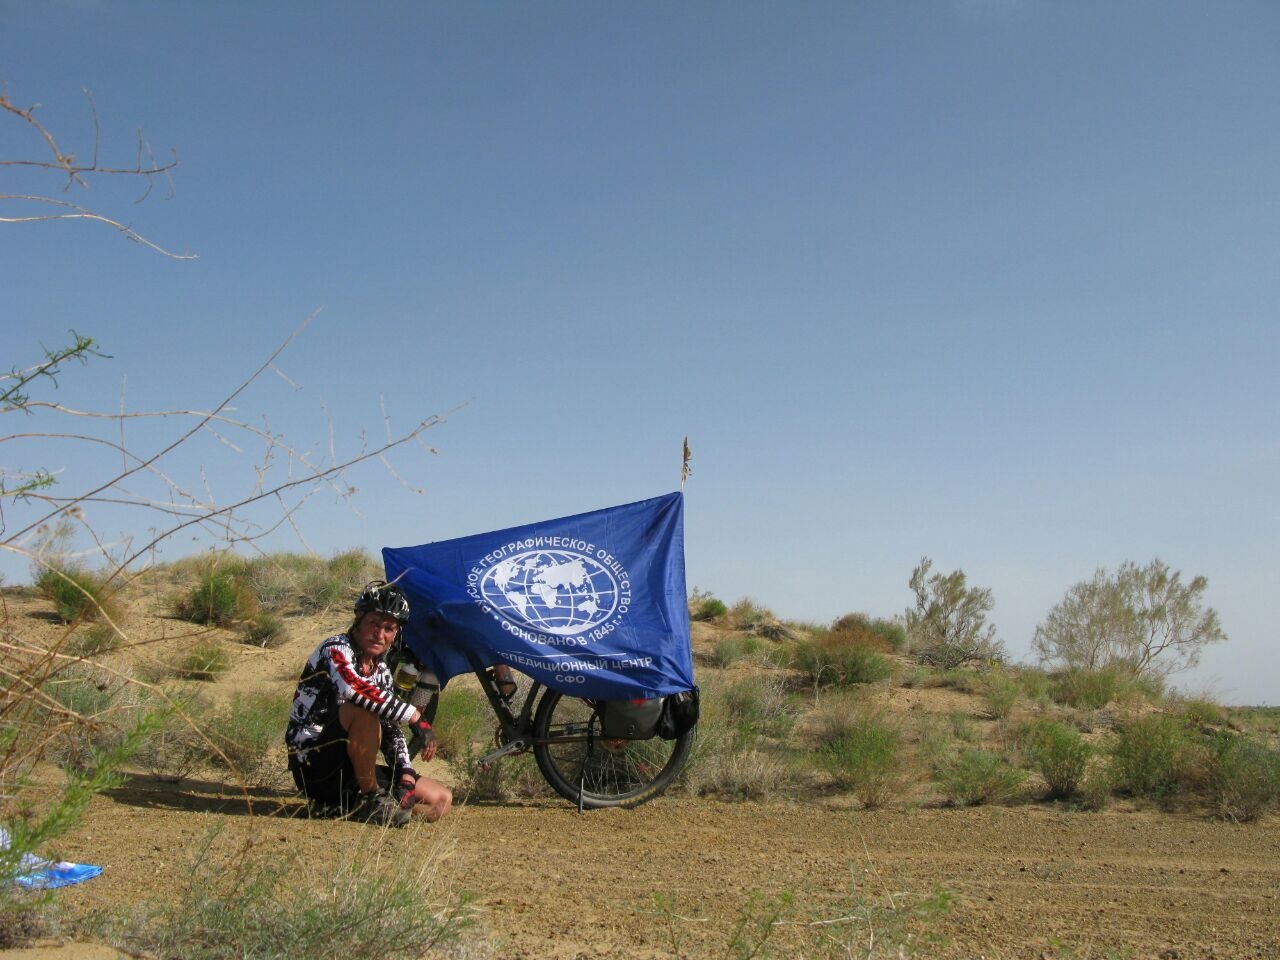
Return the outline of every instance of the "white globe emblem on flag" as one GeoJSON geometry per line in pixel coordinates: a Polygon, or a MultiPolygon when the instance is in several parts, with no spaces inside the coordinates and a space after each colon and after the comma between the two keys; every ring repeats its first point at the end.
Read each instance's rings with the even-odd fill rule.
{"type": "Polygon", "coordinates": [[[479,585],[480,594],[493,610],[512,623],[547,634],[568,637],[585,632],[607,621],[619,607],[619,584],[612,571],[588,555],[576,551],[551,549],[527,551],[506,557],[484,572],[479,585]]]}

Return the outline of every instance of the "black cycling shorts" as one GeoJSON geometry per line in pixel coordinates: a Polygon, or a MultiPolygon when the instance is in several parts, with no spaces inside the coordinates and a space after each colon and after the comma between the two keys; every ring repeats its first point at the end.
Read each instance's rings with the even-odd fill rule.
{"type": "MultiPolygon", "coordinates": [[[[307,748],[305,762],[299,762],[291,756],[289,764],[296,786],[308,799],[321,803],[347,806],[359,789],[353,767],[347,751],[347,733],[335,717],[322,731],[317,745],[307,748]]],[[[379,764],[375,770],[380,790],[389,790],[392,776],[391,768],[379,764]]]]}

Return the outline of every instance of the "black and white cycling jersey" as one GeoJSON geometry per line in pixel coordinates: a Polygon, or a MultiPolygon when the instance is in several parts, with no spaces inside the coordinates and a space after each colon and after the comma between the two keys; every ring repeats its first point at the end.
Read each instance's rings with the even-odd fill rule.
{"type": "Polygon", "coordinates": [[[370,676],[362,676],[350,637],[344,633],[325,639],[309,658],[299,679],[285,736],[291,766],[306,762],[308,749],[316,745],[326,729],[337,729],[339,705],[348,702],[379,717],[383,730],[381,750],[397,781],[406,770],[413,773],[405,739],[400,726],[415,712],[413,707],[395,695],[391,672],[384,660],[377,661],[370,676]]]}

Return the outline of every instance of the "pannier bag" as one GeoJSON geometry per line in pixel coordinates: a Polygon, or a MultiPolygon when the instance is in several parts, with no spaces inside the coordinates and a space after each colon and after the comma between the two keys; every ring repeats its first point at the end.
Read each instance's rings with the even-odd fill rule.
{"type": "Polygon", "coordinates": [[[600,701],[598,710],[601,720],[601,736],[607,739],[648,739],[655,735],[664,706],[664,700],[660,698],[647,699],[611,700],[600,701]]]}
{"type": "Polygon", "coordinates": [[[665,697],[657,728],[658,735],[664,739],[674,740],[695,726],[699,718],[699,688],[695,686],[690,690],[665,697]]]}

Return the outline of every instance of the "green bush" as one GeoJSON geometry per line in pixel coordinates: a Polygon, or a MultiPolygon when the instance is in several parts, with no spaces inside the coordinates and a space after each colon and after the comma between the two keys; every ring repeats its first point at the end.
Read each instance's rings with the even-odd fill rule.
{"type": "Polygon", "coordinates": [[[1078,803],[1084,810],[1099,811],[1105,808],[1116,788],[1116,774],[1114,764],[1109,757],[1099,757],[1095,755],[1093,761],[1088,764],[1078,789],[1078,803]]]}
{"type": "Polygon", "coordinates": [[[817,761],[839,787],[849,789],[863,805],[870,808],[881,806],[896,793],[902,782],[902,768],[901,733],[893,726],[869,712],[859,710],[836,730],[827,732],[817,752],[817,761]]]}
{"type": "Polygon", "coordinates": [[[719,668],[727,668],[745,657],[745,638],[736,634],[732,634],[715,641],[711,658],[712,664],[719,668]]]}
{"type": "Polygon", "coordinates": [[[285,640],[284,623],[278,616],[266,610],[258,610],[245,625],[244,639],[247,644],[265,648],[277,646],[285,640]]]}
{"type": "Polygon", "coordinates": [[[230,667],[230,658],[223,646],[213,639],[196,643],[174,666],[174,672],[178,676],[186,679],[208,681],[215,680],[230,667]]]}
{"type": "Polygon", "coordinates": [[[1121,729],[1111,751],[1117,789],[1136,797],[1163,800],[1197,784],[1203,757],[1203,743],[1189,731],[1179,718],[1154,713],[1132,720],[1121,729]]]}
{"type": "Polygon", "coordinates": [[[1092,751],[1079,732],[1052,721],[1036,722],[1023,730],[1020,737],[1030,761],[1046,782],[1048,799],[1070,798],[1079,791],[1092,751]]]}
{"type": "Polygon", "coordinates": [[[1211,740],[1207,787],[1210,800],[1219,816],[1238,822],[1251,822],[1267,810],[1275,807],[1280,799],[1280,755],[1255,738],[1221,731],[1211,740]]]}
{"type": "Polygon", "coordinates": [[[1194,698],[1181,702],[1178,706],[1178,711],[1186,723],[1194,725],[1213,726],[1217,727],[1226,726],[1228,722],[1226,711],[1218,704],[1206,698],[1194,698]]]}
{"type": "Polygon", "coordinates": [[[1067,671],[1057,677],[1053,697],[1056,702],[1074,707],[1088,709],[1098,709],[1119,698],[1121,691],[1128,686],[1129,677],[1117,669],[1111,668],[1092,671],[1080,670],[1067,671]]]}
{"type": "Polygon", "coordinates": [[[258,603],[243,579],[243,569],[239,564],[206,571],[200,576],[198,583],[180,598],[176,606],[176,613],[180,618],[201,624],[227,626],[250,619],[257,613],[258,603]]]}
{"type": "Polygon", "coordinates": [[[951,735],[957,740],[968,743],[975,742],[978,738],[978,731],[973,719],[969,714],[961,710],[951,712],[948,721],[951,735]]]}
{"type": "Polygon", "coordinates": [[[1024,696],[1030,700],[1046,706],[1052,699],[1054,688],[1054,682],[1047,672],[1041,669],[1030,667],[1021,667],[1012,673],[1021,689],[1024,696]]]}
{"type": "Polygon", "coordinates": [[[56,613],[63,622],[94,621],[104,614],[112,621],[118,620],[120,615],[105,578],[72,566],[59,567],[42,567],[35,579],[35,586],[40,595],[53,603],[56,613]]]}
{"type": "Polygon", "coordinates": [[[881,681],[889,678],[892,672],[890,664],[884,655],[868,647],[845,641],[841,636],[829,632],[795,643],[792,649],[792,663],[803,672],[815,687],[835,686],[844,687],[881,681]]]}
{"type": "Polygon", "coordinates": [[[699,603],[692,617],[696,621],[706,621],[723,617],[728,611],[727,606],[719,599],[712,597],[707,597],[699,603]]]}
{"type": "Polygon", "coordinates": [[[1018,682],[1003,670],[997,668],[990,671],[985,678],[982,695],[987,707],[988,712],[993,719],[1002,720],[1008,717],[1016,704],[1022,689],[1018,682]]]}
{"type": "Polygon", "coordinates": [[[1015,796],[1026,776],[1024,772],[1013,767],[997,754],[980,748],[965,748],[942,759],[935,768],[934,776],[945,797],[953,804],[966,806],[1007,801],[1015,796]]]}

